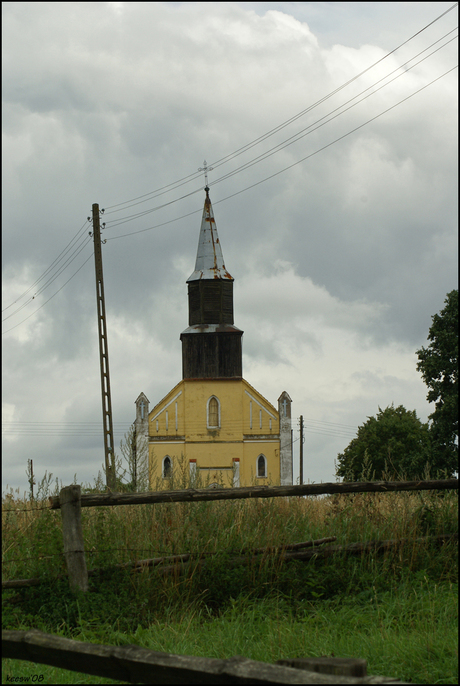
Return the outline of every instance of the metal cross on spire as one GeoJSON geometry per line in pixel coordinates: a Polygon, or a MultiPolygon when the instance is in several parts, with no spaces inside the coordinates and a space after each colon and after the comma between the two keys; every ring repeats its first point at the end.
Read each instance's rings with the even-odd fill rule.
{"type": "Polygon", "coordinates": [[[205,159],[203,164],[204,164],[203,168],[199,168],[198,171],[204,171],[205,177],[205,181],[206,185],[205,190],[209,190],[208,183],[208,179],[207,172],[213,170],[213,167],[208,167],[205,159]]]}

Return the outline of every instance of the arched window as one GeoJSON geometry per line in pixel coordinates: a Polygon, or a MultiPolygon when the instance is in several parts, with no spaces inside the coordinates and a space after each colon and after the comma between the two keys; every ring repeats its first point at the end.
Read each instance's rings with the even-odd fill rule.
{"type": "Polygon", "coordinates": [[[220,428],[220,405],[219,401],[215,396],[211,396],[208,401],[207,406],[207,428],[220,428]]]}
{"type": "Polygon", "coordinates": [[[261,454],[257,459],[257,477],[259,478],[263,478],[267,477],[267,461],[265,456],[261,454]]]}
{"type": "Polygon", "coordinates": [[[162,475],[164,479],[169,478],[172,476],[172,462],[170,457],[168,456],[163,457],[162,475]]]}

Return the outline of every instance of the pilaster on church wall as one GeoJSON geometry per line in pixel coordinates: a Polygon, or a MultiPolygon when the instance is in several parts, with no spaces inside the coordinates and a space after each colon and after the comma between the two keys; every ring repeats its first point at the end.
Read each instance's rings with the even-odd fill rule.
{"type": "Polygon", "coordinates": [[[149,424],[148,420],[149,412],[149,400],[142,392],[135,401],[136,409],[136,417],[133,424],[136,430],[137,440],[137,445],[138,449],[148,447],[148,428],[149,424]]]}
{"type": "Polygon", "coordinates": [[[292,437],[291,430],[292,426],[291,415],[291,406],[292,400],[285,390],[280,396],[278,400],[278,405],[280,420],[280,477],[281,485],[292,485],[293,481],[292,446],[292,437]]]}

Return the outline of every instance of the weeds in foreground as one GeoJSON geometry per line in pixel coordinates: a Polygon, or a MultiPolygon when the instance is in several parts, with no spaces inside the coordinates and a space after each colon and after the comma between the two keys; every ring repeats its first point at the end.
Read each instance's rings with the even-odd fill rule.
{"type": "MultiPolygon", "coordinates": [[[[96,615],[92,621],[85,619],[80,606],[79,624],[72,633],[73,638],[88,642],[115,645],[136,645],[162,652],[220,658],[227,658],[237,654],[265,662],[274,662],[278,659],[327,655],[367,659],[369,674],[379,674],[417,683],[458,684],[457,627],[457,586],[451,583],[435,584],[425,578],[404,580],[396,590],[378,593],[373,587],[352,597],[339,597],[314,602],[304,601],[293,606],[289,599],[274,592],[259,600],[246,596],[229,599],[226,609],[215,618],[200,602],[191,603],[187,610],[169,606],[160,617],[152,617],[148,626],[138,624],[129,631],[115,624],[100,624],[96,615]]],[[[39,672],[45,674],[45,683],[116,683],[111,681],[39,665],[39,672]]],[[[29,663],[3,660],[3,684],[7,675],[37,673],[37,667],[29,663]]],[[[68,636],[65,627],[56,627],[53,633],[68,636]]]]}
{"type": "Polygon", "coordinates": [[[3,627],[13,629],[37,628],[46,632],[98,643],[135,643],[167,652],[224,657],[239,654],[269,662],[284,657],[332,654],[367,658],[370,672],[421,682],[455,683],[457,546],[453,541],[439,547],[416,540],[427,535],[453,534],[457,529],[458,500],[455,492],[402,493],[344,496],[181,503],[82,509],[82,519],[88,568],[99,572],[90,578],[90,590],[85,596],[72,595],[66,579],[55,580],[64,569],[60,512],[45,508],[46,502],[9,500],[2,505],[4,578],[40,577],[46,582],[38,586],[3,592],[3,627]],[[384,554],[368,554],[357,557],[338,556],[306,563],[297,560],[283,565],[277,556],[259,555],[248,564],[231,568],[230,557],[250,548],[271,547],[336,535],[338,544],[372,540],[409,539],[407,544],[384,554]],[[161,574],[155,567],[138,571],[115,569],[112,565],[167,555],[204,552],[217,554],[201,563],[197,558],[183,566],[183,573],[161,574]]]}

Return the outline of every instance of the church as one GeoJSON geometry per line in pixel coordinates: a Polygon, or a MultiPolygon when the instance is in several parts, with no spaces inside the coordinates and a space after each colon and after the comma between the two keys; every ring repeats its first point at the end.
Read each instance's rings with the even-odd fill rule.
{"type": "Polygon", "coordinates": [[[225,267],[207,184],[195,268],[187,281],[189,325],[180,335],[182,346],[182,380],[150,410],[147,396],[142,392],[136,400],[136,417],[134,425],[138,439],[148,445],[150,490],[169,489],[173,476],[186,473],[190,484],[213,487],[235,487],[255,485],[288,485],[293,483],[291,415],[291,399],[286,391],[281,392],[275,407],[242,377],[242,331],[234,325],[233,290],[234,280],[225,267]]]}

